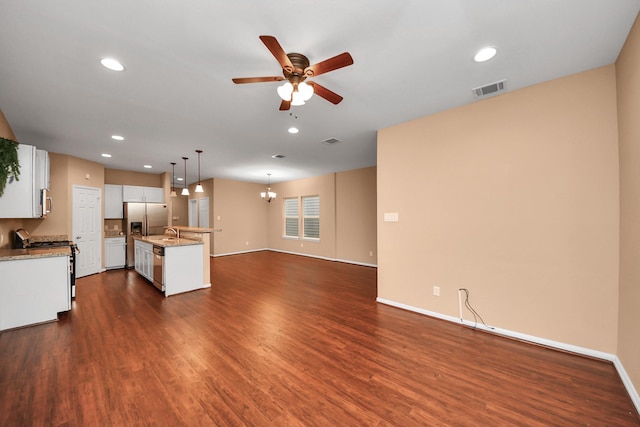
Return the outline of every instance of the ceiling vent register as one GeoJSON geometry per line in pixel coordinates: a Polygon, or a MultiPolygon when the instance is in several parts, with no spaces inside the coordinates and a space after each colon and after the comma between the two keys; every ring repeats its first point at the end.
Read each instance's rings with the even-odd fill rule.
{"type": "Polygon", "coordinates": [[[505,84],[506,80],[503,80],[496,82],[480,87],[472,89],[473,94],[476,98],[494,94],[505,90],[505,84]]]}
{"type": "Polygon", "coordinates": [[[342,141],[334,137],[332,137],[322,141],[322,143],[326,144],[327,145],[331,145],[335,144],[339,142],[341,142],[342,141]]]}

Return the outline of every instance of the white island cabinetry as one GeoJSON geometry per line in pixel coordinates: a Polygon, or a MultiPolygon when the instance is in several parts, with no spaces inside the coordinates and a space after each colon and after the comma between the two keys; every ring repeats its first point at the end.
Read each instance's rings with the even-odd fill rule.
{"type": "Polygon", "coordinates": [[[164,247],[164,270],[165,296],[168,296],[203,288],[202,244],[198,245],[164,247]]]}
{"type": "Polygon", "coordinates": [[[208,280],[204,285],[203,264],[203,241],[181,238],[174,238],[163,236],[135,237],[135,270],[153,284],[154,280],[162,285],[154,284],[158,289],[163,288],[165,296],[211,287],[208,280]],[[154,246],[162,248],[163,255],[154,254],[154,246]],[[157,264],[154,269],[154,262],[163,264],[161,268],[157,264]],[[161,271],[162,277],[153,277],[161,271]]]}
{"type": "Polygon", "coordinates": [[[135,254],[135,270],[144,277],[153,283],[153,245],[150,243],[137,239],[136,239],[134,244],[135,254]]]}

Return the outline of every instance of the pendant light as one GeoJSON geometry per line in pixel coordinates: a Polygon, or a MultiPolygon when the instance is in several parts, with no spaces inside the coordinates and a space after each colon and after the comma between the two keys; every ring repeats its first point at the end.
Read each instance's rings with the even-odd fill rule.
{"type": "Polygon", "coordinates": [[[204,192],[203,188],[201,184],[200,175],[200,156],[202,152],[202,150],[195,150],[198,156],[198,183],[195,189],[196,194],[197,193],[201,193],[204,192]]]}
{"type": "Polygon", "coordinates": [[[186,166],[188,158],[189,157],[182,157],[182,158],[184,161],[185,166],[184,183],[184,187],[181,193],[181,195],[185,196],[189,196],[190,195],[189,191],[187,187],[187,171],[186,166]]]}
{"type": "Polygon", "coordinates": [[[175,177],[175,168],[176,162],[171,162],[172,168],[171,188],[170,197],[177,197],[177,194],[175,190],[175,185],[174,181],[175,177]]]}
{"type": "Polygon", "coordinates": [[[268,186],[266,191],[260,193],[262,198],[266,200],[270,204],[271,200],[276,198],[276,193],[272,191],[271,192],[270,181],[270,177],[271,173],[268,173],[268,186]]]}

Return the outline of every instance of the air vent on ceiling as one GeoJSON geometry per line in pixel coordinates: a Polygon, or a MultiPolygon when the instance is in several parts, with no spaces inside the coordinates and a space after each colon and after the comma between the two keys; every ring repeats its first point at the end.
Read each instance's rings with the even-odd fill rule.
{"type": "Polygon", "coordinates": [[[330,145],[337,144],[335,143],[341,142],[339,139],[332,137],[322,141],[323,144],[330,145]]]}
{"type": "Polygon", "coordinates": [[[275,159],[281,159],[286,157],[285,155],[281,154],[277,154],[270,156],[275,159]]]}
{"type": "Polygon", "coordinates": [[[497,93],[505,90],[505,84],[506,80],[502,80],[497,82],[496,82],[480,87],[472,89],[472,91],[475,97],[481,97],[497,93]]]}

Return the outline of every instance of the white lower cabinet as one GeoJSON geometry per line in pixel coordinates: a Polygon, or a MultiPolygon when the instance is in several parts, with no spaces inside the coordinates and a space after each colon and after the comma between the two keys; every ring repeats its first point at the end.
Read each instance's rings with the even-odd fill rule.
{"type": "Polygon", "coordinates": [[[70,285],[69,256],[57,256],[55,257],[46,257],[0,261],[0,316],[0,330],[14,328],[49,321],[56,320],[59,312],[70,311],[70,285]]]}
{"type": "Polygon", "coordinates": [[[105,239],[105,269],[111,269],[124,268],[126,261],[126,237],[109,237],[105,239]]]}
{"type": "Polygon", "coordinates": [[[137,272],[150,281],[153,282],[153,245],[136,239],[134,244],[135,260],[134,265],[137,272]]]}

